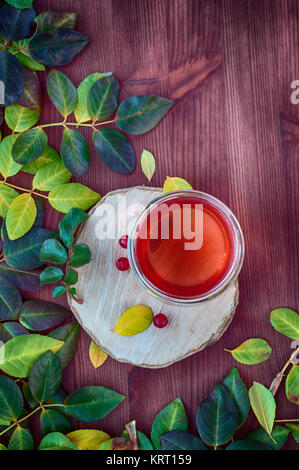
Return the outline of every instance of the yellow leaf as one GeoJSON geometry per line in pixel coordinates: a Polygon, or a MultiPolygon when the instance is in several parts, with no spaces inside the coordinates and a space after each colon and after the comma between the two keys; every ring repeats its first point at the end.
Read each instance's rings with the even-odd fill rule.
{"type": "Polygon", "coordinates": [[[152,322],[153,318],[153,313],[150,307],[143,305],[137,305],[127,310],[122,314],[117,323],[113,331],[123,336],[131,336],[135,335],[144,331],[149,327],[152,322]]]}
{"type": "Polygon", "coordinates": [[[104,363],[108,357],[108,354],[107,354],[103,351],[101,349],[94,341],[91,341],[89,351],[89,356],[92,364],[94,368],[97,368],[104,364],[104,363]]]}
{"type": "Polygon", "coordinates": [[[8,127],[15,132],[23,132],[29,129],[33,126],[38,122],[40,116],[41,108],[39,107],[35,109],[27,108],[19,105],[16,103],[12,105],[5,108],[5,121],[8,127]]]}
{"type": "Polygon", "coordinates": [[[9,209],[10,206],[14,200],[15,199],[19,196],[19,193],[15,190],[14,189],[3,184],[1,184],[0,187],[0,217],[5,218],[9,209]]]}
{"type": "Polygon", "coordinates": [[[101,196],[87,187],[81,184],[77,183],[69,183],[55,187],[49,194],[49,201],[53,208],[61,212],[66,214],[73,208],[79,208],[85,211],[97,202],[98,202],[101,196]]]}
{"type": "Polygon", "coordinates": [[[144,174],[147,178],[149,182],[150,182],[155,172],[156,166],[155,159],[152,153],[146,150],[143,150],[141,157],[141,167],[144,174]]]}
{"type": "Polygon", "coordinates": [[[185,179],[177,177],[170,177],[168,176],[165,181],[164,183],[163,190],[164,193],[181,190],[190,190],[194,189],[192,187],[185,179]]]}
{"type": "Polygon", "coordinates": [[[14,161],[12,157],[12,148],[18,136],[17,134],[11,134],[3,139],[0,144],[0,172],[5,179],[16,174],[21,170],[22,166],[14,161]]]}
{"type": "Polygon", "coordinates": [[[30,193],[24,193],[15,198],[11,204],[9,208],[7,213],[6,224],[8,235],[11,240],[15,240],[21,237],[27,233],[32,227],[36,218],[37,213],[37,209],[33,198],[30,193]]]}
{"type": "Polygon", "coordinates": [[[107,433],[102,431],[93,429],[83,429],[81,430],[77,430],[70,433],[66,435],[73,443],[77,444],[78,450],[98,450],[101,443],[111,438],[107,433]]]}

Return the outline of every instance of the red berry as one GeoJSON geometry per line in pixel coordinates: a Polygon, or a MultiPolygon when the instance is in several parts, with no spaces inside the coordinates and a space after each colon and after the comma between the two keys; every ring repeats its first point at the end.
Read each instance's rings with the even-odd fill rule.
{"type": "Polygon", "coordinates": [[[121,236],[119,240],[119,244],[122,248],[127,249],[128,241],[128,235],[125,235],[121,236]]]}
{"type": "Polygon", "coordinates": [[[125,271],[129,269],[130,267],[128,258],[124,257],[120,257],[122,258],[117,259],[116,264],[116,268],[121,271],[125,271]]]}
{"type": "Polygon", "coordinates": [[[168,324],[168,320],[167,316],[161,313],[158,314],[153,317],[153,321],[154,325],[158,328],[164,328],[168,324]]]}

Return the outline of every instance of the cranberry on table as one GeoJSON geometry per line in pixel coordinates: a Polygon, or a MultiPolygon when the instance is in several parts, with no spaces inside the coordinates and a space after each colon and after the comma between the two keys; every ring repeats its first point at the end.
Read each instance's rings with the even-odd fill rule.
{"type": "Polygon", "coordinates": [[[164,328],[168,324],[168,320],[167,316],[161,313],[158,313],[160,314],[155,315],[153,319],[154,326],[156,326],[158,328],[164,328]]]}
{"type": "Polygon", "coordinates": [[[129,269],[130,267],[130,266],[128,258],[124,257],[120,257],[122,258],[118,258],[116,262],[116,268],[121,271],[125,271],[129,269]]]}
{"type": "Polygon", "coordinates": [[[127,249],[128,241],[128,235],[125,235],[121,236],[119,240],[119,244],[122,248],[127,249]]]}

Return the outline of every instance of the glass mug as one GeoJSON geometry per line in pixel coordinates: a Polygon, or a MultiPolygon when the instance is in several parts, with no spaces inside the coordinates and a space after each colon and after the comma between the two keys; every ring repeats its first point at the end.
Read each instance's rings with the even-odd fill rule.
{"type": "Polygon", "coordinates": [[[185,190],[163,194],[153,199],[137,218],[129,238],[128,249],[129,259],[131,268],[140,284],[150,293],[160,300],[169,303],[177,305],[182,304],[189,305],[213,298],[218,295],[237,278],[243,263],[244,255],[244,238],[238,221],[235,216],[225,204],[211,195],[196,190],[185,190]]]}

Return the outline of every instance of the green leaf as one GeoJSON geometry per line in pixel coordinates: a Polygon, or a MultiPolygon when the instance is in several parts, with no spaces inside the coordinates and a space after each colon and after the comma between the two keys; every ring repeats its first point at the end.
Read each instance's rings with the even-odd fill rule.
{"type": "Polygon", "coordinates": [[[141,333],[150,327],[153,319],[153,313],[151,308],[147,306],[143,305],[137,305],[126,310],[121,316],[114,327],[113,332],[123,336],[132,336],[141,333]]]}
{"type": "Polygon", "coordinates": [[[37,208],[37,215],[35,220],[34,227],[43,227],[45,218],[44,207],[44,199],[40,198],[35,201],[37,208]]]}
{"type": "Polygon", "coordinates": [[[78,98],[77,104],[74,113],[77,123],[83,123],[88,121],[91,119],[88,113],[87,106],[87,97],[90,90],[93,84],[101,78],[103,77],[112,76],[111,72],[106,73],[95,73],[91,74],[84,79],[80,84],[77,90],[78,98]]]}
{"type": "Polygon", "coordinates": [[[81,430],[77,430],[69,433],[67,436],[73,442],[77,445],[78,450],[98,450],[101,443],[111,438],[107,433],[100,430],[92,429],[83,429],[81,430]]]}
{"type": "MultiPolygon", "coordinates": [[[[49,400],[46,401],[45,404],[50,405],[56,405],[57,403],[57,407],[55,406],[51,407],[51,410],[53,410],[57,411],[65,416],[69,416],[69,415],[66,411],[64,405],[64,399],[65,401],[66,393],[62,390],[64,389],[59,389],[57,393],[49,400]]],[[[23,388],[23,393],[26,400],[31,409],[36,409],[39,405],[34,398],[30,390],[29,385],[28,383],[24,383],[23,388]]]]}
{"type": "Polygon", "coordinates": [[[33,189],[37,189],[41,191],[49,191],[62,184],[66,183],[70,180],[72,175],[69,172],[65,167],[61,161],[50,163],[44,165],[39,169],[37,171],[33,179],[32,185],[33,189]]]}
{"type": "Polygon", "coordinates": [[[286,395],[289,401],[295,404],[295,405],[299,405],[299,365],[293,364],[293,365],[287,376],[285,384],[286,395]]]}
{"type": "Polygon", "coordinates": [[[286,422],[285,426],[291,433],[296,442],[299,443],[299,424],[287,423],[286,422]]]}
{"type": "Polygon", "coordinates": [[[47,146],[42,154],[39,158],[32,162],[23,166],[21,171],[31,174],[35,175],[39,169],[46,165],[50,163],[61,163],[61,160],[59,155],[56,151],[55,149],[50,146],[47,146]]]}
{"type": "MultiPolygon", "coordinates": [[[[65,391],[61,388],[60,388],[56,394],[49,400],[45,403],[47,404],[54,405],[58,405],[56,406],[51,407],[52,411],[54,409],[65,416],[68,417],[70,416],[65,407],[64,402],[66,395],[65,391]]],[[[60,349],[57,354],[61,351],[60,349]]]]}
{"type": "Polygon", "coordinates": [[[22,298],[17,288],[9,281],[5,279],[1,279],[0,286],[0,320],[14,320],[18,318],[18,314],[22,306],[22,298]]]}
{"type": "Polygon", "coordinates": [[[89,357],[92,364],[95,369],[98,368],[104,364],[108,357],[108,354],[103,351],[102,350],[94,341],[91,341],[89,351],[89,357]]]}
{"type": "Polygon", "coordinates": [[[30,35],[36,13],[33,8],[19,9],[5,3],[1,8],[0,13],[0,36],[7,40],[13,41],[25,38],[30,35]]]}
{"type": "Polygon", "coordinates": [[[79,208],[71,209],[69,213],[63,217],[59,224],[59,231],[60,237],[65,246],[69,248],[74,241],[74,230],[82,223],[87,219],[87,214],[79,208]]]}
{"type": "Polygon", "coordinates": [[[22,428],[18,426],[13,433],[9,441],[8,448],[8,450],[33,450],[34,444],[32,436],[30,432],[26,429],[22,428]]]}
{"type": "Polygon", "coordinates": [[[6,2],[7,3],[16,8],[24,9],[29,8],[32,6],[33,0],[5,0],[6,2]]]}
{"type": "Polygon", "coordinates": [[[40,289],[39,273],[35,271],[24,271],[20,269],[11,268],[7,263],[3,262],[0,265],[0,279],[6,279],[14,284],[18,289],[26,291],[35,291],[40,289]]]}
{"type": "MultiPolygon", "coordinates": [[[[116,438],[112,439],[109,439],[105,441],[102,442],[98,448],[99,451],[104,450],[104,451],[111,450],[115,450],[114,446],[113,448],[113,443],[114,443],[116,439],[118,442],[122,439],[124,439],[125,443],[126,443],[130,442],[126,439],[124,438],[116,438]]],[[[127,448],[126,450],[128,450],[127,448]]],[[[121,442],[122,444],[122,441],[121,442]]]]}
{"type": "Polygon", "coordinates": [[[0,443],[0,451],[7,450],[8,450],[4,445],[0,443]]]}
{"type": "Polygon", "coordinates": [[[9,208],[14,200],[19,196],[19,193],[14,189],[3,184],[0,184],[0,217],[5,218],[9,209],[9,208]]]}
{"type": "Polygon", "coordinates": [[[42,128],[38,127],[38,128],[31,129],[19,135],[14,144],[12,148],[12,156],[15,162],[22,164],[30,163],[40,157],[44,151],[47,145],[47,135],[42,128]]]}
{"type": "Polygon", "coordinates": [[[63,342],[52,338],[36,334],[24,335],[15,337],[6,342],[0,349],[0,355],[3,353],[4,361],[0,363],[0,369],[7,374],[19,378],[28,377],[31,369],[35,361],[47,351],[50,350],[55,353],[63,346],[63,342]]]}
{"type": "Polygon", "coordinates": [[[64,28],[58,28],[46,32],[34,35],[29,44],[29,53],[33,59],[43,64],[52,66],[59,65],[65,65],[73,60],[76,55],[81,52],[83,48],[87,45],[90,39],[79,32],[64,28]]]}
{"type": "Polygon", "coordinates": [[[160,440],[161,436],[171,431],[178,430],[183,431],[187,431],[188,427],[188,422],[184,406],[180,398],[177,398],[159,412],[154,421],[152,426],[151,435],[151,439],[155,449],[159,450],[161,445],[160,440]]]}
{"type": "Polygon", "coordinates": [[[174,191],[183,190],[190,190],[194,189],[192,187],[185,179],[177,177],[171,177],[167,176],[163,186],[163,192],[166,193],[174,191]]]}
{"type": "Polygon", "coordinates": [[[70,311],[60,305],[48,301],[40,300],[30,300],[24,302],[21,310],[19,320],[21,324],[30,330],[35,331],[42,331],[54,327],[58,325],[67,318],[71,315],[70,311]]]}
{"type": "Polygon", "coordinates": [[[89,422],[98,420],[103,418],[106,416],[120,404],[125,398],[124,396],[114,391],[102,386],[86,386],[72,393],[66,398],[65,403],[67,411],[74,417],[82,421],[89,422]]]}
{"type": "Polygon", "coordinates": [[[272,434],[273,440],[264,429],[260,427],[255,430],[248,435],[247,439],[251,440],[255,440],[267,444],[275,450],[279,450],[285,443],[289,433],[289,430],[281,426],[275,425],[272,430],[272,434]]]}
{"type": "Polygon", "coordinates": [[[6,218],[6,225],[8,236],[10,240],[15,240],[20,238],[28,232],[32,227],[36,218],[37,213],[37,209],[33,198],[30,193],[24,193],[15,198],[11,204],[8,210],[6,218]]]}
{"type": "Polygon", "coordinates": [[[270,315],[270,321],[273,327],[279,332],[292,339],[299,340],[299,314],[293,310],[288,308],[279,308],[272,311],[270,315]]]}
{"type": "MultiPolygon", "coordinates": [[[[136,432],[137,436],[137,443],[140,450],[153,450],[153,446],[149,438],[143,433],[137,430],[136,432]]],[[[129,439],[129,435],[127,430],[125,429],[122,433],[121,435],[126,438],[129,439]]]]}
{"type": "Polygon", "coordinates": [[[263,385],[255,381],[253,385],[249,390],[249,397],[251,406],[260,424],[271,437],[271,435],[275,417],[276,409],[276,405],[275,400],[270,390],[269,390],[263,385]]]}
{"type": "Polygon", "coordinates": [[[238,410],[233,400],[224,385],[217,383],[212,392],[206,399],[202,401],[198,409],[196,421],[199,434],[202,440],[208,445],[216,447],[226,443],[232,438],[237,428],[239,420],[239,415],[238,410]]]}
{"type": "Polygon", "coordinates": [[[24,87],[22,94],[18,101],[19,105],[32,109],[36,109],[40,107],[41,103],[41,86],[37,74],[26,68],[24,68],[24,76],[25,80],[24,87]]]}
{"type": "Polygon", "coordinates": [[[54,105],[58,110],[62,116],[66,119],[68,115],[74,111],[77,101],[77,91],[75,87],[71,81],[66,75],[59,71],[55,70],[51,70],[48,76],[47,81],[47,88],[48,94],[50,99],[54,105]]]}
{"type": "Polygon", "coordinates": [[[52,296],[53,298],[57,298],[65,293],[67,289],[66,290],[66,286],[61,285],[63,286],[58,286],[53,289],[52,296]]]}
{"type": "Polygon", "coordinates": [[[59,432],[65,434],[71,431],[72,427],[68,419],[63,414],[56,410],[52,409],[46,409],[46,408],[42,410],[40,417],[41,431],[43,435],[54,432],[59,432]]]}
{"type": "Polygon", "coordinates": [[[69,265],[73,267],[79,267],[83,266],[87,264],[91,261],[91,253],[89,247],[85,244],[78,244],[73,247],[72,255],[70,260],[69,265]]]}
{"type": "Polygon", "coordinates": [[[26,51],[20,51],[22,52],[15,53],[15,56],[20,63],[25,67],[33,71],[45,71],[45,66],[42,64],[40,64],[36,61],[35,61],[29,56],[24,52],[26,51]]]}
{"type": "Polygon", "coordinates": [[[47,262],[52,263],[58,265],[62,265],[66,263],[68,255],[66,250],[61,243],[57,240],[53,239],[49,239],[44,242],[41,248],[40,255],[40,260],[43,262],[47,262]]]}
{"type": "Polygon", "coordinates": [[[56,393],[60,387],[62,378],[62,371],[59,359],[50,351],[48,351],[40,357],[33,365],[29,375],[29,384],[30,390],[35,400],[37,400],[40,404],[52,398],[56,393]]]}
{"type": "Polygon", "coordinates": [[[119,85],[117,79],[112,75],[108,75],[110,76],[103,77],[96,81],[91,87],[88,93],[87,100],[87,106],[88,114],[93,121],[101,121],[107,119],[114,113],[117,108],[118,102],[119,89],[119,85]]]}
{"type": "Polygon", "coordinates": [[[77,446],[67,437],[63,434],[59,432],[54,432],[47,434],[42,440],[39,446],[39,450],[77,450],[77,446]]]}
{"type": "Polygon", "coordinates": [[[88,172],[90,164],[90,153],[88,145],[86,141],[82,135],[77,131],[69,128],[65,128],[63,132],[63,137],[60,150],[62,160],[65,166],[73,176],[80,177],[85,176],[88,172]]]}
{"type": "Polygon", "coordinates": [[[236,367],[234,367],[226,377],[223,381],[223,385],[225,386],[234,402],[237,407],[239,414],[238,428],[240,428],[245,422],[248,416],[249,411],[250,407],[249,398],[247,389],[236,367]]]}
{"type": "Polygon", "coordinates": [[[35,71],[45,71],[45,66],[33,60],[29,55],[27,48],[30,40],[28,39],[24,39],[22,40],[13,42],[11,46],[9,47],[8,52],[12,53],[22,65],[30,70],[35,71]]]}
{"type": "Polygon", "coordinates": [[[64,275],[64,273],[60,268],[54,267],[46,267],[40,274],[40,285],[42,286],[48,284],[54,284],[60,281],[64,275]]]}
{"type": "Polygon", "coordinates": [[[35,220],[34,227],[43,227],[44,225],[45,218],[44,205],[45,207],[44,199],[40,198],[35,201],[37,208],[37,215],[35,220]]]}
{"type": "Polygon", "coordinates": [[[29,333],[28,330],[21,325],[17,322],[13,321],[8,321],[10,322],[0,323],[0,340],[4,342],[5,342],[14,337],[29,333]]]}
{"type": "Polygon", "coordinates": [[[57,12],[47,11],[43,12],[36,17],[34,21],[36,22],[37,28],[35,34],[45,32],[53,29],[62,28],[74,29],[76,22],[76,13],[61,12],[57,12]]]}
{"type": "Polygon", "coordinates": [[[187,432],[183,431],[171,431],[161,436],[161,450],[208,450],[201,440],[195,436],[187,432]]]}
{"type": "Polygon", "coordinates": [[[76,351],[80,335],[80,325],[76,322],[72,322],[57,328],[48,335],[51,337],[64,342],[62,347],[56,354],[59,359],[61,363],[62,369],[66,368],[72,360],[76,351]]]}
{"type": "MultiPolygon", "coordinates": [[[[3,419],[0,418],[0,427],[2,432],[2,428],[3,426],[6,427],[10,426],[11,422],[11,421],[3,419]]],[[[0,450],[2,450],[1,447],[0,450]]]]}
{"type": "Polygon", "coordinates": [[[78,281],[78,275],[77,271],[73,270],[74,269],[69,269],[66,274],[65,278],[64,279],[64,283],[69,286],[75,285],[78,281]]]}
{"type": "Polygon", "coordinates": [[[27,108],[20,105],[16,103],[5,108],[5,120],[8,127],[14,132],[22,132],[26,131],[36,124],[40,117],[40,112],[41,112],[40,108],[34,109],[27,108]]]}
{"type": "Polygon", "coordinates": [[[29,385],[27,382],[24,382],[23,387],[23,392],[24,398],[25,398],[28,405],[29,405],[31,409],[36,409],[39,405],[34,398],[30,390],[29,385]]]}
{"type": "Polygon", "coordinates": [[[73,208],[79,208],[85,211],[95,204],[99,200],[101,196],[87,187],[78,183],[69,183],[57,187],[52,190],[49,194],[49,201],[53,208],[66,214],[73,208]]]}
{"type": "Polygon", "coordinates": [[[56,232],[54,232],[38,227],[34,228],[23,237],[15,241],[9,240],[6,234],[4,241],[3,251],[7,264],[11,267],[15,269],[32,270],[38,268],[43,264],[39,258],[41,246],[46,239],[57,236],[56,232]]]}
{"type": "Polygon", "coordinates": [[[246,451],[253,450],[273,450],[270,446],[264,443],[254,440],[237,440],[229,445],[225,450],[248,450],[246,451]]]}
{"type": "Polygon", "coordinates": [[[18,136],[14,134],[15,135],[10,135],[6,137],[1,141],[0,146],[0,172],[5,179],[12,176],[16,174],[21,170],[22,166],[14,161],[12,157],[12,148],[18,136]]]}
{"type": "Polygon", "coordinates": [[[132,173],[136,165],[136,157],[134,149],[127,138],[117,130],[109,128],[99,129],[93,132],[93,142],[100,158],[105,165],[111,170],[121,174],[127,174],[132,173]]]}
{"type": "MultiPolygon", "coordinates": [[[[24,78],[23,67],[15,57],[11,54],[3,50],[0,50],[0,79],[4,85],[4,102],[5,106],[9,106],[14,104],[20,97],[22,93],[24,86],[24,78]]],[[[1,36],[1,30],[0,33],[1,36]]]]}
{"type": "Polygon", "coordinates": [[[243,364],[252,365],[261,363],[265,361],[270,357],[272,350],[269,344],[265,340],[258,338],[252,338],[245,341],[240,345],[236,348],[232,350],[225,349],[225,351],[230,352],[235,360],[243,364]]]}
{"type": "Polygon", "coordinates": [[[20,415],[23,409],[24,403],[21,391],[14,381],[14,380],[8,377],[1,375],[0,378],[0,418],[5,420],[12,421],[16,420],[20,415]]]}
{"type": "Polygon", "coordinates": [[[141,167],[144,174],[148,180],[150,182],[155,172],[156,166],[155,159],[152,153],[147,150],[143,150],[141,157],[141,167]]]}
{"type": "Polygon", "coordinates": [[[167,113],[174,103],[172,100],[167,99],[157,96],[134,96],[126,99],[120,104],[116,117],[116,125],[122,130],[130,134],[137,135],[143,134],[149,131],[155,127],[167,113]]]}

